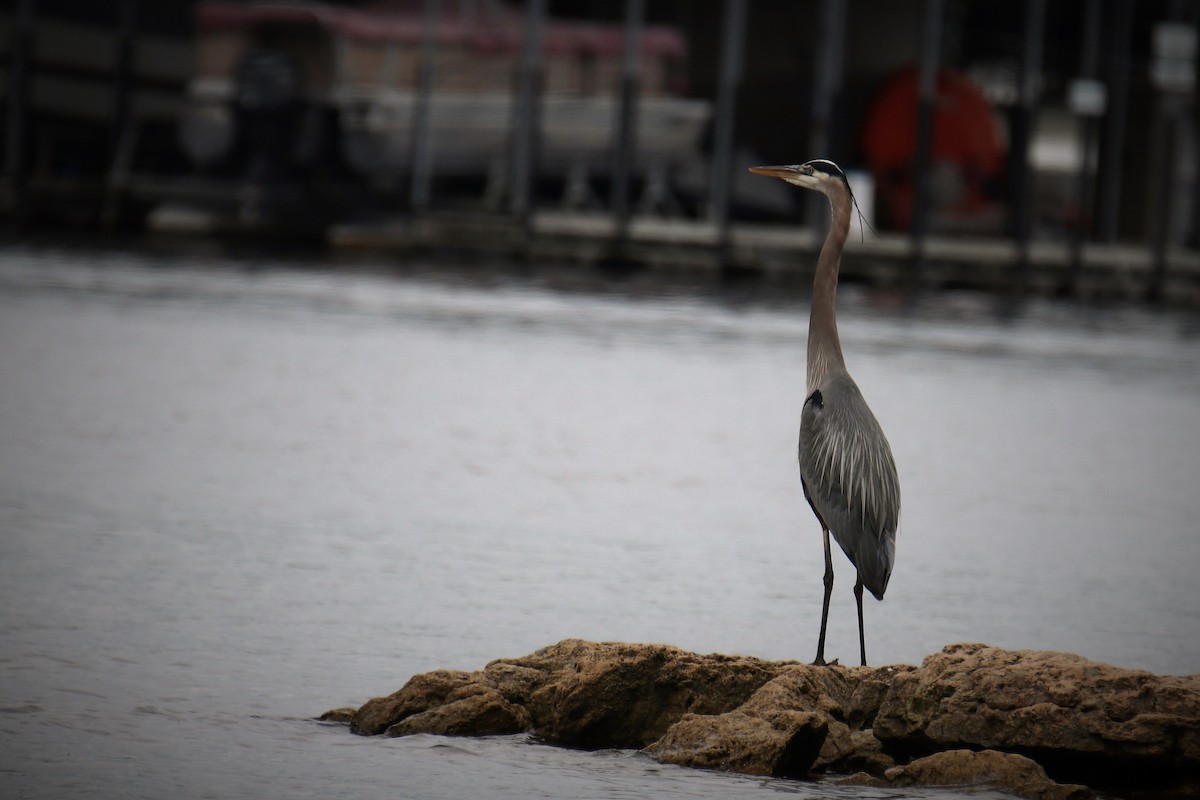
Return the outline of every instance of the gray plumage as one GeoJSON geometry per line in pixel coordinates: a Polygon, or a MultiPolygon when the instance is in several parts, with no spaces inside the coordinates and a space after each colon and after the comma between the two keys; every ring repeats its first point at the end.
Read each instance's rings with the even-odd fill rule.
{"type": "Polygon", "coordinates": [[[802,410],[799,443],[799,463],[805,495],[818,518],[827,527],[858,572],[864,586],[878,599],[882,600],[893,567],[900,500],[898,480],[891,450],[880,426],[850,375],[842,369],[829,375],[806,401],[802,410]]]}
{"type": "Polygon", "coordinates": [[[861,663],[866,664],[861,590],[865,587],[881,601],[892,573],[900,509],[899,479],[890,446],[878,422],[845,367],[836,322],[836,291],[841,254],[848,232],[854,200],[847,179],[837,164],[821,159],[797,165],[750,168],[753,173],[771,176],[827,195],[831,205],[832,223],[817,262],[809,324],[806,398],[802,409],[798,454],[804,494],[821,525],[825,555],[824,598],[816,664],[824,664],[824,648],[833,573],[829,542],[830,533],[857,570],[855,593],[858,616],[861,663]]]}

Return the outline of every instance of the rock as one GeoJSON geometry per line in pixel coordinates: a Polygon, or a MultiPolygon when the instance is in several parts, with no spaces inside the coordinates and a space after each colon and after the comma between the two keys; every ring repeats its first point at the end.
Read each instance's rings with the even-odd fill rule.
{"type": "Polygon", "coordinates": [[[667,730],[664,736],[646,748],[648,754],[669,763],[747,773],[794,777],[807,774],[821,750],[828,729],[830,712],[842,708],[835,695],[850,696],[849,679],[844,669],[826,669],[793,665],[783,669],[734,709],[720,714],[689,713],[667,730]]]}
{"type": "Polygon", "coordinates": [[[881,775],[889,768],[895,765],[895,760],[883,751],[882,744],[874,735],[872,730],[852,730],[843,722],[833,721],[828,724],[828,732],[819,754],[813,763],[814,768],[836,773],[865,772],[874,775],[881,775]]]}
{"type": "Polygon", "coordinates": [[[344,707],[329,710],[320,715],[317,719],[320,721],[336,724],[348,725],[356,712],[355,708],[344,707]]]}
{"type": "Polygon", "coordinates": [[[501,663],[554,673],[554,679],[545,681],[529,695],[528,706],[535,734],[550,742],[584,748],[641,748],[661,738],[685,713],[709,715],[724,713],[741,705],[761,686],[777,674],[781,666],[751,658],[716,655],[698,655],[664,645],[596,644],[569,639],[525,658],[501,663]]]}
{"type": "Polygon", "coordinates": [[[846,674],[850,677],[846,684],[830,692],[830,698],[839,701],[823,707],[829,718],[828,734],[813,767],[820,770],[843,773],[862,770],[878,776],[895,764],[895,760],[883,750],[882,744],[874,735],[870,726],[896,675],[915,669],[907,665],[872,669],[854,668],[846,674]]]}
{"type": "Polygon", "coordinates": [[[422,733],[456,736],[475,735],[499,735],[519,733],[528,728],[529,716],[525,708],[506,700],[500,692],[493,688],[476,684],[454,693],[448,697],[446,703],[405,717],[385,729],[385,734],[394,737],[422,733]]]}
{"type": "Polygon", "coordinates": [[[529,731],[550,743],[587,748],[640,748],[657,740],[686,713],[719,714],[737,707],[782,667],[755,659],[716,655],[703,656],[662,645],[637,645],[566,640],[519,659],[495,660],[480,672],[436,671],[413,677],[398,693],[369,701],[352,717],[351,730],[362,735],[428,733],[459,735],[491,735],[529,731]]]}
{"type": "Polygon", "coordinates": [[[895,665],[871,669],[867,671],[860,671],[849,700],[847,711],[847,721],[856,728],[870,728],[881,706],[897,676],[915,671],[915,667],[907,665],[895,665]]]}
{"type": "Polygon", "coordinates": [[[734,710],[718,715],[702,716],[690,713],[669,729],[661,739],[647,747],[646,752],[663,761],[676,764],[756,774],[793,777],[805,776],[815,766],[839,769],[846,765],[870,765],[879,772],[895,763],[883,753],[880,744],[868,731],[852,730],[845,720],[855,717],[854,697],[863,683],[874,678],[876,671],[857,668],[788,665],[734,710]]]}
{"type": "Polygon", "coordinates": [[[434,708],[446,705],[457,699],[456,693],[462,691],[476,682],[475,674],[462,671],[439,670],[414,676],[398,691],[386,697],[372,699],[362,706],[351,718],[351,731],[366,735],[380,734],[393,725],[411,716],[429,711],[434,708]]]}
{"type": "Polygon", "coordinates": [[[399,691],[389,696],[370,700],[354,714],[350,723],[352,731],[366,735],[385,733],[391,737],[420,733],[473,736],[513,734],[524,731],[529,726],[529,716],[523,705],[526,698],[518,691],[512,691],[511,676],[502,672],[488,673],[441,670],[415,676],[399,691]]]}
{"type": "Polygon", "coordinates": [[[980,644],[959,644],[926,658],[920,669],[896,675],[873,723],[874,733],[891,753],[914,755],[959,748],[990,748],[1026,754],[1054,773],[1110,783],[1135,770],[1144,775],[1183,776],[1200,770],[1200,676],[1162,677],[1140,671],[1121,669],[1065,653],[1004,650],[980,644]]]}
{"type": "Polygon", "coordinates": [[[1086,786],[1055,783],[1036,762],[1024,756],[992,750],[977,751],[963,750],[951,750],[920,758],[906,765],[889,768],[882,778],[871,782],[858,780],[855,785],[871,785],[891,787],[964,787],[985,788],[1007,792],[1031,800],[1086,800],[1095,796],[1086,786]]]}
{"type": "Polygon", "coordinates": [[[900,787],[903,781],[970,781],[972,786],[1024,776],[1005,790],[1036,798],[1081,797],[1082,787],[1053,784],[1040,769],[1061,781],[1087,781],[1097,786],[1186,790],[1190,776],[1200,774],[1200,676],[1165,677],[1107,666],[1068,654],[1004,650],[976,644],[949,646],[917,667],[819,667],[721,655],[699,655],[668,646],[566,640],[521,658],[496,660],[477,672],[440,670],[413,677],[399,692],[367,702],[349,718],[354,733],[484,735],[530,732],[548,743],[585,748],[641,748],[662,762],[755,774],[801,777],[813,770],[841,773],[863,771],[850,780],[900,787]]]}
{"type": "Polygon", "coordinates": [[[821,749],[828,723],[823,715],[813,712],[779,710],[765,718],[740,709],[719,715],[687,714],[670,728],[662,738],[648,746],[645,751],[661,762],[687,766],[751,774],[784,777],[801,777],[806,776],[821,749]]]}

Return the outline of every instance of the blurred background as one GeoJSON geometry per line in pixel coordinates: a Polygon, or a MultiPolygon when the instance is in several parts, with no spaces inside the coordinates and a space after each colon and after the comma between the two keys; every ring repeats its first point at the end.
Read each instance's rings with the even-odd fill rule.
{"type": "Polygon", "coordinates": [[[326,246],[394,251],[452,246],[491,252],[766,272],[795,269],[796,255],[818,248],[825,219],[823,201],[747,174],[745,166],[828,157],[846,168],[873,231],[848,256],[844,277],[880,285],[909,285],[1198,302],[1200,183],[1197,178],[1197,34],[1200,6],[1195,0],[789,1],[395,0],[290,3],[7,0],[0,9],[1,222],[12,233],[51,229],[182,235],[298,235],[326,246]]]}

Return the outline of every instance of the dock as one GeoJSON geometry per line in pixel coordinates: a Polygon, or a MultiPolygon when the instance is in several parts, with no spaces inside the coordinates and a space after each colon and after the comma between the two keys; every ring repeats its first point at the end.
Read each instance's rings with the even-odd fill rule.
{"type": "MultiPolygon", "coordinates": [[[[538,210],[523,227],[510,217],[496,214],[433,212],[383,225],[337,225],[330,230],[327,241],[332,249],[404,257],[419,253],[459,252],[590,266],[621,264],[628,268],[673,273],[722,274],[732,272],[769,281],[808,282],[825,234],[799,225],[734,223],[725,227],[702,220],[634,217],[624,233],[611,215],[538,210]]],[[[1031,241],[1024,256],[1015,242],[1002,238],[928,236],[919,255],[910,235],[868,233],[861,239],[850,236],[843,258],[842,280],[874,287],[924,291],[958,289],[1017,296],[1071,297],[1087,301],[1156,301],[1169,306],[1200,308],[1200,252],[1175,247],[1165,254],[1165,266],[1148,246],[1084,243],[1077,258],[1069,242],[1031,241]]]]}

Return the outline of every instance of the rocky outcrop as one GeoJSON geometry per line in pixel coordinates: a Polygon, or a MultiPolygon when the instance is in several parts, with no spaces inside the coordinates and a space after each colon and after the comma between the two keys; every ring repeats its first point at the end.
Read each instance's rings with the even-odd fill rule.
{"type": "Polygon", "coordinates": [[[515,733],[528,730],[550,743],[586,748],[642,748],[662,737],[685,713],[712,715],[736,708],[781,670],[780,665],[748,658],[715,655],[703,656],[662,645],[600,644],[568,639],[522,658],[493,661],[480,672],[437,671],[416,676],[397,693],[367,702],[351,719],[354,733],[398,735],[417,733],[464,734],[473,727],[475,735],[515,733]]]}
{"type": "Polygon", "coordinates": [[[1200,771],[1200,676],[1164,677],[1086,660],[1080,656],[1056,652],[1010,651],[978,644],[953,645],[925,659],[921,669],[897,675],[872,724],[873,733],[888,751],[909,756],[956,748],[989,748],[1026,754],[1056,773],[1087,775],[1103,783],[1117,782],[1130,771],[1183,775],[1200,771]]]}
{"type": "Polygon", "coordinates": [[[566,640],[521,658],[496,660],[477,672],[439,670],[414,677],[396,693],[367,702],[349,717],[352,731],[362,734],[494,735],[528,732],[551,744],[588,748],[638,748],[666,763],[754,774],[803,777],[819,772],[858,774],[853,780],[886,786],[979,784],[1037,799],[1084,797],[1087,789],[1054,781],[1113,787],[1187,790],[1200,770],[1200,676],[1163,677],[1092,662],[1071,654],[1004,650],[977,644],[952,645],[926,659],[921,667],[820,667],[721,655],[700,655],[665,646],[566,640]]]}

